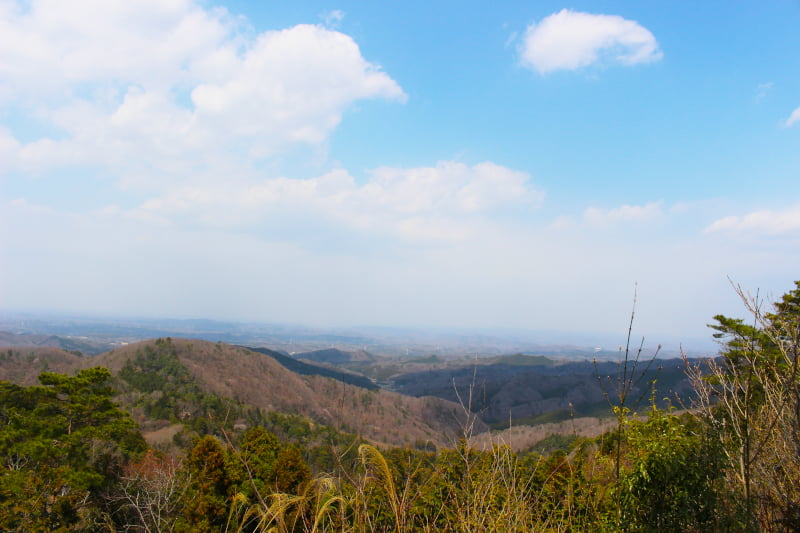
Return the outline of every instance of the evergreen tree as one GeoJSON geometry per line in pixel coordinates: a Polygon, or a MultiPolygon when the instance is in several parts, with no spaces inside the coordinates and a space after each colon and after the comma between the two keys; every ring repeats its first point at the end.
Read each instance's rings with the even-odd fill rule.
{"type": "Polygon", "coordinates": [[[54,373],[42,373],[39,378],[42,386],[24,387],[0,381],[0,456],[3,461],[3,474],[0,478],[0,528],[7,530],[42,531],[91,530],[103,507],[102,492],[116,482],[127,459],[143,454],[146,445],[133,420],[111,400],[113,391],[108,384],[110,373],[106,368],[95,367],[83,370],[72,377],[54,373]]]}
{"type": "Polygon", "coordinates": [[[204,532],[220,531],[227,522],[229,490],[231,483],[225,450],[218,440],[211,436],[205,436],[199,440],[189,453],[184,463],[185,472],[189,476],[190,482],[183,499],[184,505],[184,520],[181,524],[183,531],[204,532]]]}

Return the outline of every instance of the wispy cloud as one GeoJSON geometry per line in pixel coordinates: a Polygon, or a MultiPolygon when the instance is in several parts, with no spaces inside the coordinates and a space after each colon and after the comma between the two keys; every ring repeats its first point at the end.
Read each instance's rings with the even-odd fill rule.
{"type": "Polygon", "coordinates": [[[716,220],[706,228],[706,232],[742,232],[750,234],[772,236],[777,235],[800,234],[800,204],[781,210],[764,210],[752,212],[741,216],[729,216],[716,220]]]}
{"type": "Polygon", "coordinates": [[[640,222],[654,219],[662,216],[664,212],[660,201],[648,203],[644,205],[623,205],[619,207],[609,209],[589,207],[585,210],[583,216],[585,222],[595,225],[602,225],[629,222],[640,222]]]}
{"type": "Polygon", "coordinates": [[[766,82],[757,85],[756,92],[755,100],[757,103],[764,99],[767,95],[770,90],[774,87],[774,82],[766,82]]]}
{"type": "Polygon", "coordinates": [[[799,122],[800,122],[800,107],[797,107],[791,114],[784,123],[784,127],[790,127],[799,122]]]}
{"type": "Polygon", "coordinates": [[[327,11],[322,14],[322,18],[326,27],[334,29],[338,28],[345,16],[344,11],[336,9],[335,10],[327,11]]]}
{"type": "Polygon", "coordinates": [[[615,63],[626,65],[654,62],[661,59],[663,55],[655,38],[651,32],[636,22],[619,16],[585,13],[565,9],[527,27],[520,51],[522,64],[543,74],[558,70],[573,70],[599,62],[615,63]]]}

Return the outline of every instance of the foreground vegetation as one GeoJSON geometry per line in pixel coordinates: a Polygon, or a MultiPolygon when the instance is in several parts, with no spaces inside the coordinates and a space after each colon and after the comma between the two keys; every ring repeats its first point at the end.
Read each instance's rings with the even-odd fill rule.
{"type": "Polygon", "coordinates": [[[169,341],[160,341],[161,352],[144,352],[124,366],[115,379],[106,368],[85,369],[74,376],[43,372],[39,386],[27,387],[0,382],[0,529],[12,531],[265,531],[288,532],[357,531],[800,531],[800,281],[767,312],[758,301],[741,294],[751,316],[747,321],[717,315],[713,327],[722,346],[720,359],[685,366],[695,388],[695,402],[675,411],[654,395],[641,406],[630,394],[649,366],[635,349],[622,352],[618,375],[602,382],[616,421],[614,430],[597,438],[552,438],[532,451],[516,453],[500,442],[481,450],[468,445],[473,417],[466,404],[464,436],[451,447],[378,448],[359,439],[289,416],[250,410],[235,402],[201,392],[170,355],[169,341]],[[183,454],[148,448],[130,412],[178,419],[192,412],[174,443],[187,447],[183,454]],[[112,383],[123,392],[131,412],[115,405],[112,383]]]}

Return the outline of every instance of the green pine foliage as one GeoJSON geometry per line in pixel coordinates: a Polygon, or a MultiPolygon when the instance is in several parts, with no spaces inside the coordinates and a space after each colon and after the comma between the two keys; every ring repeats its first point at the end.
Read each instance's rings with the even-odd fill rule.
{"type": "Polygon", "coordinates": [[[134,358],[127,360],[118,375],[123,392],[132,391],[136,392],[133,407],[142,409],[147,418],[182,422],[191,429],[201,434],[211,433],[221,421],[238,418],[243,412],[243,407],[235,401],[221,398],[205,393],[192,378],[188,370],[180,363],[175,346],[170,338],[156,340],[155,346],[145,346],[143,350],[138,350],[134,358]]]}
{"type": "Polygon", "coordinates": [[[104,506],[102,494],[118,480],[127,461],[142,454],[147,448],[132,419],[111,400],[113,391],[108,385],[111,375],[107,369],[97,367],[83,370],[73,377],[52,373],[40,374],[41,386],[22,387],[6,382],[0,382],[0,454],[3,462],[3,472],[0,478],[0,528],[7,531],[31,531],[92,530],[104,506]]]}

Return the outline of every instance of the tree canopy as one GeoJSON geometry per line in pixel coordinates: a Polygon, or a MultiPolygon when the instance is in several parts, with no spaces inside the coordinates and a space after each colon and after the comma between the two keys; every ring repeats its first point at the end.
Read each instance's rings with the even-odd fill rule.
{"type": "Polygon", "coordinates": [[[0,454],[5,468],[0,481],[0,526],[3,530],[54,531],[75,527],[91,529],[92,514],[100,500],[101,492],[117,479],[126,460],[144,453],[146,445],[133,420],[112,401],[113,389],[108,385],[111,375],[108,369],[96,367],[82,370],[72,377],[48,372],[40,374],[40,386],[23,387],[7,382],[0,382],[0,454]]]}

